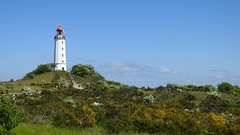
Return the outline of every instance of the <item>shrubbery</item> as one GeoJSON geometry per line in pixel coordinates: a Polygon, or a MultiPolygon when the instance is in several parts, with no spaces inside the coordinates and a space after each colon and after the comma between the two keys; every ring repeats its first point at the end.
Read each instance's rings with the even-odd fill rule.
{"type": "Polygon", "coordinates": [[[23,80],[32,79],[37,75],[47,72],[53,71],[54,69],[53,68],[57,66],[53,63],[48,63],[50,64],[43,64],[39,65],[36,69],[31,72],[30,72],[23,77],[23,80]]]}
{"type": "MultiPolygon", "coordinates": [[[[35,86],[41,86],[41,92],[35,91],[28,87],[25,87],[23,92],[24,96],[21,96],[21,104],[19,103],[26,112],[26,116],[25,120],[41,118],[46,120],[50,120],[56,127],[67,127],[69,128],[78,127],[82,128],[96,126],[94,125],[103,126],[110,133],[131,132],[157,134],[227,134],[235,135],[240,134],[240,104],[235,100],[227,99],[223,98],[224,93],[229,93],[237,95],[238,90],[238,86],[231,86],[225,83],[218,85],[219,92],[212,85],[198,86],[190,85],[168,84],[166,87],[160,86],[157,89],[131,86],[123,85],[117,82],[105,80],[102,76],[95,72],[92,66],[88,65],[75,65],[72,69],[71,74],[78,80],[84,80],[86,84],[92,85],[82,90],[72,89],[69,85],[67,80],[63,79],[58,75],[55,75],[51,83],[44,81],[30,85],[35,86]],[[199,97],[194,93],[204,93],[203,95],[208,97],[202,100],[199,106],[199,97]]],[[[49,70],[38,70],[38,73],[47,72],[49,70]]],[[[39,68],[47,69],[43,67],[39,68]]]]}
{"type": "Polygon", "coordinates": [[[71,74],[74,74],[72,75],[86,78],[97,80],[95,81],[101,80],[105,80],[104,77],[99,74],[100,73],[95,72],[94,68],[90,65],[86,65],[78,64],[80,65],[76,65],[72,67],[71,74]]]}
{"type": "Polygon", "coordinates": [[[208,133],[221,134],[240,134],[239,116],[240,110],[236,108],[237,104],[233,102],[211,94],[201,104],[200,111],[190,104],[192,100],[196,99],[195,96],[169,88],[167,88],[168,91],[160,90],[160,94],[169,93],[180,94],[180,101],[173,100],[169,100],[165,103],[161,100],[157,100],[158,97],[163,98],[159,94],[154,94],[157,96],[145,95],[136,87],[125,87],[118,90],[102,89],[95,89],[77,90],[65,89],[63,88],[57,91],[53,91],[45,90],[40,93],[39,98],[26,100],[23,106],[31,115],[32,119],[40,116],[46,119],[50,119],[56,127],[91,127],[97,124],[100,124],[105,127],[109,133],[132,132],[141,132],[157,134],[161,133],[168,134],[204,134],[208,133]]]}
{"type": "Polygon", "coordinates": [[[2,126],[3,130],[4,131],[0,131],[0,134],[9,134],[10,130],[11,130],[17,126],[18,126],[18,125],[23,119],[23,113],[20,111],[18,109],[14,104],[14,101],[11,99],[10,101],[6,101],[4,97],[5,96],[0,95],[0,125],[2,126]]]}
{"type": "Polygon", "coordinates": [[[240,94],[240,88],[236,85],[237,86],[230,85],[232,84],[225,82],[221,82],[223,83],[216,85],[218,86],[218,90],[221,92],[225,93],[232,94],[239,96],[240,94]]]}

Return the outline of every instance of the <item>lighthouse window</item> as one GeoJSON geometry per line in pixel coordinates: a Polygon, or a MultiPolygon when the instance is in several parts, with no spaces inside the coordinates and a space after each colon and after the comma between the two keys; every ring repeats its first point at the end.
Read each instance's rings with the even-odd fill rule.
{"type": "Polygon", "coordinates": [[[64,55],[65,54],[62,54],[62,58],[64,55]]]}
{"type": "Polygon", "coordinates": [[[63,45],[63,40],[62,43],[63,45]]]}
{"type": "Polygon", "coordinates": [[[61,62],[64,63],[64,61],[61,62]]]}
{"type": "Polygon", "coordinates": [[[63,51],[63,48],[62,49],[63,51]]]}

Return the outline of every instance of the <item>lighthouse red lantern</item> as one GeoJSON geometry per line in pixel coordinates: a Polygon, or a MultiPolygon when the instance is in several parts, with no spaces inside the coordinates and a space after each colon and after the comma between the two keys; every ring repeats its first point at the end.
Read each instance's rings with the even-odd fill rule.
{"type": "Polygon", "coordinates": [[[56,31],[62,31],[64,30],[60,27],[62,26],[59,26],[56,31]]]}
{"type": "Polygon", "coordinates": [[[63,30],[61,26],[59,26],[56,31],[58,32],[56,36],[55,35],[54,39],[58,38],[62,39],[60,38],[65,39],[65,36],[63,34],[62,36],[63,30]]]}

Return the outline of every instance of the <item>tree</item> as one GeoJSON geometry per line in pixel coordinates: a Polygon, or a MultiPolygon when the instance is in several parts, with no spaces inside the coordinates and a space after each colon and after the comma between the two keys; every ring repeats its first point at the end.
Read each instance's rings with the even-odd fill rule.
{"type": "Polygon", "coordinates": [[[96,82],[100,80],[105,80],[105,78],[99,74],[100,73],[95,72],[94,68],[90,65],[86,65],[78,64],[80,65],[76,65],[72,67],[71,74],[75,76],[86,78],[87,78],[92,82],[96,82]]]}
{"type": "Polygon", "coordinates": [[[0,100],[0,124],[3,128],[3,134],[9,134],[10,130],[11,130],[17,126],[18,126],[18,125],[23,119],[23,114],[22,112],[18,110],[16,106],[14,106],[14,101],[11,99],[10,101],[6,101],[3,95],[2,97],[1,95],[0,100]]]}
{"type": "Polygon", "coordinates": [[[216,85],[218,86],[218,90],[221,92],[230,94],[234,93],[236,88],[234,86],[227,82],[221,82],[223,83],[216,85]]]}

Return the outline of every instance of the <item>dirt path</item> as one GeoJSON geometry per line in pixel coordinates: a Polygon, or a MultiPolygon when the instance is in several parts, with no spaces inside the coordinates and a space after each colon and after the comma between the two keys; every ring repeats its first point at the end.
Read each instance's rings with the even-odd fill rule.
{"type": "Polygon", "coordinates": [[[71,79],[72,84],[73,82],[73,87],[76,89],[83,89],[85,88],[81,87],[81,85],[75,81],[75,79],[71,74],[69,71],[69,75],[71,79]]]}

